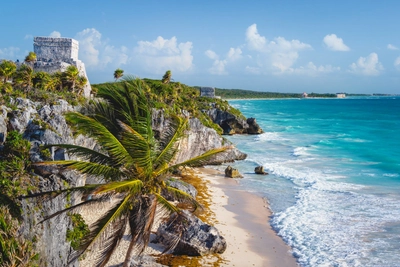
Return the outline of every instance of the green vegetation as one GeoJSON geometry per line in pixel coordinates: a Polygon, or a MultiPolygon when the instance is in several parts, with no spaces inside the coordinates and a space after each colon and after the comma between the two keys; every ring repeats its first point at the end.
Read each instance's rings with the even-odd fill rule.
{"type": "Polygon", "coordinates": [[[73,228],[67,230],[67,234],[66,235],[67,241],[71,242],[71,247],[76,250],[78,250],[81,245],[81,243],[84,239],[90,232],[89,227],[85,222],[81,215],[79,214],[71,214],[70,217],[72,222],[73,228]]]}
{"type": "Polygon", "coordinates": [[[123,70],[118,68],[118,70],[117,68],[114,72],[114,77],[115,81],[116,81],[124,75],[124,71],[123,70]]]}
{"type": "MultiPolygon", "coordinates": [[[[290,93],[268,92],[264,92],[247,90],[239,89],[222,89],[216,88],[215,90],[215,94],[220,97],[226,99],[248,99],[271,98],[301,98],[303,94],[299,93],[290,93]]],[[[330,93],[323,94],[311,93],[307,95],[310,97],[336,97],[336,94],[328,94],[330,93]]]]}
{"type": "Polygon", "coordinates": [[[29,175],[31,163],[29,159],[30,142],[22,138],[22,135],[15,131],[8,132],[7,140],[0,152],[0,257],[0,266],[36,266],[37,255],[33,252],[32,243],[24,239],[19,232],[21,213],[20,203],[17,196],[31,192],[36,188],[32,184],[32,177],[29,175]]]}
{"type": "MultiPolygon", "coordinates": [[[[86,115],[74,112],[66,114],[66,118],[71,124],[77,133],[84,134],[94,139],[102,148],[101,152],[78,146],[66,144],[50,145],[67,149],[69,153],[74,154],[87,160],[83,161],[75,160],[54,161],[35,163],[39,165],[59,165],[76,170],[84,174],[95,175],[103,178],[107,182],[103,184],[95,184],[55,191],[32,194],[26,197],[54,197],[60,195],[65,196],[73,192],[81,192],[86,198],[82,203],[69,207],[46,218],[49,219],[63,212],[73,212],[76,208],[86,205],[101,205],[113,195],[116,205],[110,207],[105,213],[94,225],[90,232],[79,243],[76,254],[71,261],[76,259],[91,247],[95,243],[99,245],[96,266],[103,266],[108,260],[122,237],[126,227],[129,223],[132,239],[127,252],[124,266],[127,266],[134,251],[143,252],[149,241],[151,229],[157,215],[168,215],[175,213],[179,216],[184,216],[180,209],[165,199],[161,194],[161,190],[166,190],[179,197],[181,201],[188,204],[195,210],[200,205],[191,196],[179,190],[168,186],[165,181],[173,171],[180,167],[200,164],[212,156],[225,150],[225,148],[214,149],[187,161],[174,165],[170,164],[177,151],[176,142],[182,137],[187,126],[188,120],[171,112],[171,125],[156,140],[152,128],[152,111],[157,95],[153,95],[147,83],[138,79],[127,79],[122,82],[104,85],[98,88],[98,96],[105,100],[93,100],[86,108],[91,112],[86,115]]],[[[183,90],[182,85],[176,84],[165,89],[183,90]]],[[[174,104],[177,98],[167,99],[174,104]]],[[[170,249],[178,242],[172,242],[170,249]]]]}
{"type": "Polygon", "coordinates": [[[162,83],[164,84],[166,84],[170,83],[172,75],[172,72],[169,70],[167,71],[166,72],[162,78],[162,83]]]}

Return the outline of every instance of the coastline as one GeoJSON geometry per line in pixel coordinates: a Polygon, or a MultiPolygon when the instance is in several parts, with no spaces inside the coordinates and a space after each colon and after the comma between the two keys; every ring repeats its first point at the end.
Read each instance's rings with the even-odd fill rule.
{"type": "Polygon", "coordinates": [[[246,191],[242,190],[235,179],[225,178],[223,173],[217,170],[209,168],[196,168],[194,173],[206,182],[210,199],[210,203],[209,207],[215,216],[213,224],[227,240],[227,250],[219,256],[223,259],[220,266],[232,266],[293,267],[298,266],[296,260],[290,252],[290,247],[277,235],[268,222],[271,215],[267,202],[262,198],[246,191]]]}

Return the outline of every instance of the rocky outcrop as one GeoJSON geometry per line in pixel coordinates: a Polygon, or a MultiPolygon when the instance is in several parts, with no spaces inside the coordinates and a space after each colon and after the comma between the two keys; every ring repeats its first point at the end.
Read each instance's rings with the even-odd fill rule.
{"type": "Polygon", "coordinates": [[[255,173],[258,174],[264,175],[268,175],[268,173],[264,171],[264,167],[262,166],[257,166],[255,169],[255,173]]]}
{"type": "MultiPolygon", "coordinates": [[[[142,255],[144,256],[136,257],[136,256],[132,258],[129,264],[129,267],[168,267],[168,266],[157,263],[153,257],[146,255],[142,255]]],[[[123,264],[121,264],[116,267],[123,267],[123,264]]]]}
{"type": "Polygon", "coordinates": [[[227,135],[238,134],[259,134],[263,132],[262,130],[254,118],[250,118],[246,119],[236,116],[231,113],[221,110],[217,108],[212,108],[212,109],[204,111],[213,121],[215,123],[219,125],[223,130],[223,134],[227,135]]]}
{"type": "MultiPolygon", "coordinates": [[[[241,160],[245,159],[247,155],[241,152],[237,149],[228,141],[224,139],[213,129],[206,127],[196,118],[189,118],[189,128],[187,131],[185,136],[179,141],[177,154],[175,158],[175,162],[179,163],[200,155],[211,149],[218,148],[224,146],[228,146],[231,148],[227,151],[219,154],[215,156],[208,161],[208,164],[220,164],[226,162],[231,162],[235,160],[241,160]]],[[[154,110],[152,116],[153,124],[153,128],[157,136],[161,135],[169,125],[170,121],[166,119],[162,110],[154,110]]],[[[184,112],[185,116],[189,117],[189,114],[184,112]]]]}
{"type": "Polygon", "coordinates": [[[177,255],[201,256],[216,253],[222,253],[226,250],[227,244],[225,238],[219,234],[219,232],[216,228],[205,223],[187,211],[184,211],[184,216],[179,217],[176,215],[171,216],[167,222],[163,222],[158,229],[156,234],[157,236],[155,243],[160,242],[166,246],[172,245],[183,228],[183,232],[180,240],[176,247],[170,252],[177,255]]]}
{"type": "Polygon", "coordinates": [[[231,168],[233,167],[229,166],[225,169],[225,177],[234,178],[243,178],[243,177],[240,173],[236,168],[231,168]]]}
{"type": "MultiPolygon", "coordinates": [[[[196,188],[192,185],[183,181],[176,179],[171,179],[173,178],[166,180],[166,184],[171,187],[175,188],[184,192],[190,195],[191,197],[196,198],[197,194],[197,192],[196,188]]],[[[162,194],[164,197],[165,198],[170,201],[178,201],[178,199],[177,197],[166,190],[163,190],[162,194]]]]}

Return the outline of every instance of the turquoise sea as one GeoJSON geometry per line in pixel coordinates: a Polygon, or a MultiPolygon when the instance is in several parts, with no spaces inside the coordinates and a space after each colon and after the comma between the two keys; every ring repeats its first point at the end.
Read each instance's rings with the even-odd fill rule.
{"type": "Polygon", "coordinates": [[[273,214],[271,224],[276,231],[292,248],[294,254],[301,266],[400,266],[400,97],[362,97],[358,98],[330,99],[242,100],[234,100],[229,103],[242,111],[246,117],[255,117],[265,133],[260,135],[236,136],[228,137],[239,149],[248,154],[248,159],[233,164],[246,176],[240,182],[246,189],[268,198],[273,214]],[[260,176],[253,174],[256,165],[263,165],[270,176],[260,176]]]}

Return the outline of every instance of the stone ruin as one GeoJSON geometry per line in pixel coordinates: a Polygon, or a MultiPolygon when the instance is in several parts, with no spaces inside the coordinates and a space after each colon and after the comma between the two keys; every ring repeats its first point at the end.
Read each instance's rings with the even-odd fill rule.
{"type": "Polygon", "coordinates": [[[89,97],[91,92],[91,87],[86,72],[84,63],[78,59],[79,43],[75,40],[71,38],[64,38],[42,37],[34,37],[34,51],[36,55],[37,59],[34,65],[34,71],[42,71],[52,73],[59,71],[64,72],[68,66],[73,65],[77,67],[81,75],[87,78],[87,83],[83,89],[84,95],[85,97],[89,97]]]}
{"type": "Polygon", "coordinates": [[[215,88],[211,87],[200,87],[200,96],[208,97],[213,98],[215,98],[215,88]]]}

